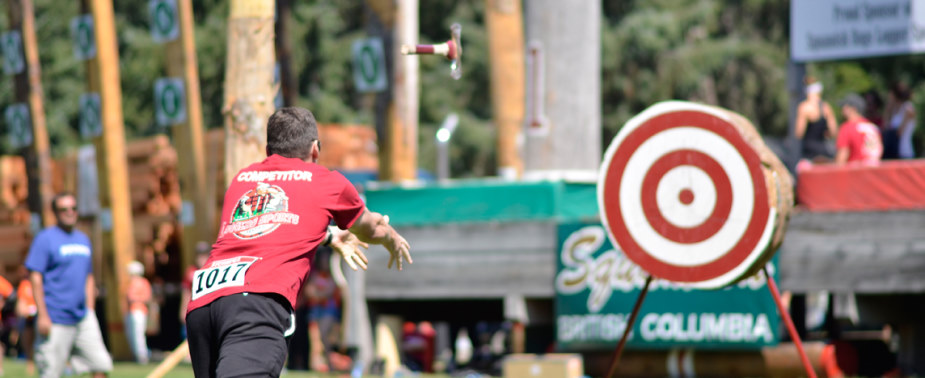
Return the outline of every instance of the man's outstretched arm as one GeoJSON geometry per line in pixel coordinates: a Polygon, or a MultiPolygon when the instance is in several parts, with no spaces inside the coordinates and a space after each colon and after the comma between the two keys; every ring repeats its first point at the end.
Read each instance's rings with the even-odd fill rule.
{"type": "Polygon", "coordinates": [[[383,245],[389,252],[390,256],[388,268],[392,267],[393,262],[397,263],[397,269],[402,270],[403,264],[403,260],[413,263],[410,253],[410,246],[407,241],[390,225],[388,217],[364,208],[364,212],[349,230],[352,233],[360,240],[367,243],[383,245]]]}

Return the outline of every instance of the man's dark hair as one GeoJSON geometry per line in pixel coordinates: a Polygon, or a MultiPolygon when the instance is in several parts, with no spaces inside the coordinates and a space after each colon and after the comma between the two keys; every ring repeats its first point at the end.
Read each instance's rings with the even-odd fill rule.
{"type": "Polygon", "coordinates": [[[52,197],[51,202],[51,209],[56,212],[59,210],[57,206],[59,198],[60,199],[66,197],[72,197],[76,199],[76,196],[71,192],[67,191],[63,191],[58,193],[52,197]]]}
{"type": "Polygon", "coordinates": [[[269,119],[267,127],[267,142],[266,151],[268,156],[275,154],[285,157],[303,159],[307,158],[311,152],[313,142],[318,139],[318,130],[315,118],[309,110],[297,107],[285,107],[277,110],[269,119]]]}

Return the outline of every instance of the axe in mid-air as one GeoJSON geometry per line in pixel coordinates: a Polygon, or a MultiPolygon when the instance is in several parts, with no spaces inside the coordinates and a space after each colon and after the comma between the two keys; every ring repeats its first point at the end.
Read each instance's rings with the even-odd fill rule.
{"type": "Polygon", "coordinates": [[[454,23],[451,27],[451,39],[444,43],[432,45],[401,45],[401,53],[404,55],[416,54],[421,55],[441,55],[451,62],[451,77],[457,80],[461,77],[461,57],[462,53],[461,40],[461,27],[458,23],[454,23]]]}

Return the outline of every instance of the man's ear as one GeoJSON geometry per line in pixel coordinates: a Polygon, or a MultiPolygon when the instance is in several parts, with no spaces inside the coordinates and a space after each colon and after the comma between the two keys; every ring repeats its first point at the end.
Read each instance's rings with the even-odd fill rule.
{"type": "Polygon", "coordinates": [[[311,153],[310,154],[310,158],[311,162],[316,163],[317,163],[319,159],[320,153],[319,141],[315,140],[312,145],[311,153]]]}

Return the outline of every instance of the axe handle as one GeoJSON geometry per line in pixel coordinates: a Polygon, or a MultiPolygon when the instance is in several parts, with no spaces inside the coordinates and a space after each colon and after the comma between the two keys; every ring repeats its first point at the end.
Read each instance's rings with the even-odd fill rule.
{"type": "Polygon", "coordinates": [[[453,42],[448,42],[446,43],[431,45],[402,45],[401,50],[402,54],[407,55],[411,54],[424,55],[437,55],[448,56],[453,49],[448,45],[453,42]]]}
{"type": "Polygon", "coordinates": [[[188,355],[189,351],[189,346],[187,341],[184,341],[159,364],[146,378],[161,378],[172,370],[182,359],[188,355]]]}

